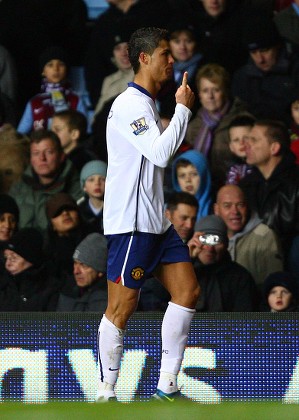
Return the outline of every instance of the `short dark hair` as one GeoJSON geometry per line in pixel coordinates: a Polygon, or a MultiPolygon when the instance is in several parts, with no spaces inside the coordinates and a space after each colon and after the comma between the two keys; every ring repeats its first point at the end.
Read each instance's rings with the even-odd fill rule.
{"type": "Polygon", "coordinates": [[[57,151],[63,153],[63,148],[62,148],[60,140],[56,133],[50,130],[45,129],[41,129],[39,130],[33,131],[30,136],[30,144],[35,143],[37,144],[44,140],[48,139],[52,141],[52,142],[55,146],[57,151]]]}
{"type": "Polygon", "coordinates": [[[65,121],[68,126],[70,130],[79,130],[80,135],[79,136],[79,142],[85,139],[87,134],[87,119],[84,114],[78,111],[79,110],[70,109],[69,109],[57,112],[52,116],[56,117],[54,116],[61,118],[65,121]]]}
{"type": "Polygon", "coordinates": [[[166,207],[167,210],[172,211],[176,210],[178,205],[181,204],[185,204],[196,208],[198,212],[199,204],[195,196],[189,193],[181,191],[182,192],[175,192],[170,194],[167,200],[166,207]]]}
{"type": "Polygon", "coordinates": [[[260,126],[266,128],[266,135],[270,143],[277,142],[281,145],[279,154],[282,155],[286,153],[286,152],[290,150],[290,136],[287,127],[284,122],[279,120],[263,119],[258,119],[254,124],[254,126],[260,126]]]}
{"type": "Polygon", "coordinates": [[[129,60],[130,60],[133,70],[136,75],[140,67],[139,59],[140,53],[144,52],[151,55],[158,46],[161,41],[165,40],[169,41],[169,34],[166,29],[151,27],[147,27],[145,28],[141,28],[135,31],[132,35],[129,42],[128,47],[129,60]]]}
{"type": "Polygon", "coordinates": [[[246,114],[239,114],[241,115],[237,115],[234,119],[232,119],[228,127],[228,129],[234,128],[235,127],[252,127],[254,124],[256,120],[253,116],[246,114]]]}
{"type": "Polygon", "coordinates": [[[183,167],[185,168],[186,167],[190,165],[195,167],[195,165],[189,160],[182,158],[180,158],[176,161],[175,166],[175,167],[176,172],[178,168],[183,167]]]}

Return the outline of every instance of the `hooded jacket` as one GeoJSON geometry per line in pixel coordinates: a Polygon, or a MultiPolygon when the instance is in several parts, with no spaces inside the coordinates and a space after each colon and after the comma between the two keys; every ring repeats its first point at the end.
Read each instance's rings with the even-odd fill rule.
{"type": "Polygon", "coordinates": [[[195,195],[195,197],[199,204],[199,208],[197,216],[197,221],[201,218],[210,214],[211,204],[211,177],[210,172],[206,158],[203,154],[195,150],[188,150],[175,158],[172,164],[172,182],[174,190],[178,192],[182,191],[179,185],[177,177],[176,165],[179,160],[183,159],[189,161],[197,170],[199,174],[200,178],[200,185],[198,190],[195,195]]]}

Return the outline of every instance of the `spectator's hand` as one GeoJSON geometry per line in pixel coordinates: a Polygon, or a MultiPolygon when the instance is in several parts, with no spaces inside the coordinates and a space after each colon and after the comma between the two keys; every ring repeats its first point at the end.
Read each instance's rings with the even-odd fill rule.
{"type": "Polygon", "coordinates": [[[199,241],[199,237],[200,235],[204,235],[204,232],[199,231],[195,231],[191,239],[189,240],[187,244],[189,248],[190,257],[193,258],[197,257],[201,250],[203,246],[203,244],[199,241]]]}
{"type": "Polygon", "coordinates": [[[178,88],[175,96],[176,98],[176,103],[179,103],[184,105],[190,109],[191,109],[194,103],[195,96],[194,95],[188,84],[188,72],[185,72],[183,78],[182,85],[178,88]]]}

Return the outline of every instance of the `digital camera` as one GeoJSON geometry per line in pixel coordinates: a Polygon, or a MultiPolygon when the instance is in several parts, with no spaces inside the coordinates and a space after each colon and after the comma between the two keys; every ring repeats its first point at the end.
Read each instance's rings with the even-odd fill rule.
{"type": "Polygon", "coordinates": [[[214,246],[220,243],[221,241],[219,236],[215,234],[206,234],[204,235],[200,235],[199,237],[199,241],[203,244],[211,246],[214,246]]]}

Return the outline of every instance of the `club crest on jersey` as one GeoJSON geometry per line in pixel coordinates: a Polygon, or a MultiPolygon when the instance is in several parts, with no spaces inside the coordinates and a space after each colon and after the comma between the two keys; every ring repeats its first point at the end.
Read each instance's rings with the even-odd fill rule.
{"type": "Polygon", "coordinates": [[[141,268],[141,267],[137,267],[133,269],[132,269],[131,273],[131,277],[135,280],[137,281],[141,279],[143,277],[144,273],[144,269],[141,268]]]}
{"type": "Polygon", "coordinates": [[[135,120],[130,124],[133,129],[133,132],[136,136],[142,134],[149,129],[149,126],[146,124],[145,119],[146,118],[142,117],[136,120],[135,120]]]}

